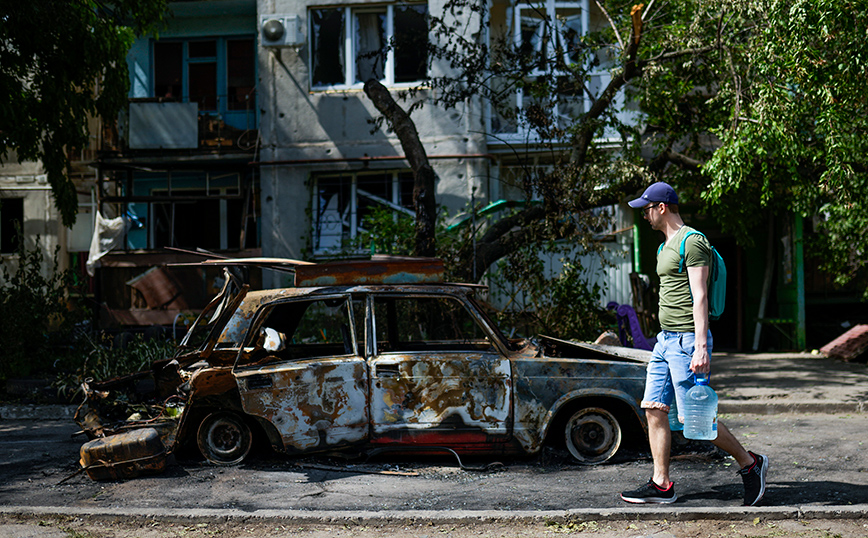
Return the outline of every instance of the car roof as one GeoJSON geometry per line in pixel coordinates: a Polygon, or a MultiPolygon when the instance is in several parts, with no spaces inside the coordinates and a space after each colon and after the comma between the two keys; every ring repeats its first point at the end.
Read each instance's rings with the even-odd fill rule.
{"type": "Polygon", "coordinates": [[[482,285],[456,283],[440,283],[436,284],[385,284],[303,287],[281,288],[249,291],[238,309],[252,310],[261,305],[288,298],[312,297],[335,294],[381,293],[430,294],[472,295],[476,291],[487,287],[482,285]]]}

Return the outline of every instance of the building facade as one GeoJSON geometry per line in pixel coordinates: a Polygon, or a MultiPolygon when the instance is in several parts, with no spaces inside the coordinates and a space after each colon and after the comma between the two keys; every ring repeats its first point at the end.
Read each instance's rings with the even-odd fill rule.
{"type": "MultiPolygon", "coordinates": [[[[197,249],[228,257],[263,256],[322,261],[355,249],[368,254],[370,247],[351,247],[365,230],[365,218],[378,208],[413,215],[413,175],[398,138],[384,126],[372,129],[379,113],[362,88],[366,79],[377,78],[405,108],[402,93],[432,76],[449,74],[449,62],[428,56],[428,43],[445,44],[449,39],[510,40],[521,50],[543,52],[553,65],[531,65],[526,77],[564,74],[557,103],[557,120],[562,128],[589,108],[593,95],[607,85],[614,60],[601,51],[584,89],[570,87],[567,69],[576,39],[608,23],[595,2],[588,0],[529,2],[518,0],[492,0],[487,25],[468,19],[460,35],[440,36],[428,31],[430,18],[449,20],[445,0],[386,2],[366,0],[197,0],[172,2],[173,17],[158,38],[138,38],[128,56],[131,84],[129,105],[114,123],[94,120],[92,145],[73,157],[80,204],[79,222],[73,230],[62,229],[39,163],[0,167],[0,254],[7,266],[14,265],[12,228],[19,222],[27,239],[42,236],[47,251],[62,247],[61,266],[84,268],[89,257],[95,275],[90,288],[101,307],[103,326],[136,327],[176,325],[221,286],[220,272],[178,265],[203,259],[197,249]],[[114,247],[96,260],[91,245],[112,218],[124,221],[114,247]],[[557,20],[555,31],[547,30],[544,20],[557,20]]],[[[473,95],[446,109],[429,100],[411,114],[436,176],[436,203],[457,221],[471,204],[496,211],[503,201],[524,200],[521,177],[527,165],[546,167],[553,161],[528,126],[473,95]]],[[[758,327],[784,329],[788,337],[770,341],[772,347],[802,347],[813,294],[810,273],[806,290],[798,226],[780,228],[792,247],[775,253],[771,290],[763,285],[767,272],[748,262],[757,252],[743,250],[698,217],[696,222],[728,256],[731,298],[725,332],[735,335],[724,347],[749,349],[758,327]],[[764,296],[773,301],[759,312],[764,296]]],[[[635,303],[632,272],[653,276],[653,252],[658,240],[626,205],[612,207],[610,228],[601,232],[609,265],[594,257],[581,260],[605,288],[599,303],[635,303]]],[[[286,273],[248,274],[255,286],[276,287],[290,283],[286,273]]],[[[533,97],[505,86],[502,91],[514,108],[533,106],[533,97]]],[[[822,290],[822,305],[848,301],[822,290]]],[[[758,247],[763,254],[780,241],[777,237],[758,247]]],[[[422,87],[421,98],[433,97],[438,90],[422,87]]],[[[560,260],[550,259],[547,270],[558,272],[560,260]]],[[[636,113],[619,103],[623,119],[636,113]]]]}

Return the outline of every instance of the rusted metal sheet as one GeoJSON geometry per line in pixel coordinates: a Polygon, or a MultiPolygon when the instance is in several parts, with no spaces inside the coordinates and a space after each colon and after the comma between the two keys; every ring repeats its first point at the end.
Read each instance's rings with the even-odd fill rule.
{"type": "Polygon", "coordinates": [[[149,309],[159,310],[163,309],[178,310],[184,310],[188,308],[188,304],[169,274],[162,267],[153,267],[125,283],[135,289],[142,295],[149,309]]]}
{"type": "Polygon", "coordinates": [[[80,464],[92,480],[109,480],[126,479],[149,473],[160,473],[165,469],[167,458],[167,451],[156,428],[141,428],[102,438],[96,439],[84,444],[80,450],[80,464]]]}
{"type": "Polygon", "coordinates": [[[437,283],[443,282],[444,268],[442,260],[430,258],[420,259],[400,259],[396,261],[366,260],[351,260],[297,267],[295,271],[295,286],[302,287],[378,284],[404,284],[437,283]]]}
{"type": "Polygon", "coordinates": [[[512,393],[510,361],[495,353],[419,353],[382,355],[371,364],[372,386],[371,410],[374,441],[385,441],[397,430],[414,430],[414,436],[404,436],[409,442],[431,442],[433,436],[439,436],[439,443],[470,443],[502,441],[508,435],[512,393]],[[421,436],[422,430],[428,430],[427,435],[421,436]]]}
{"type": "Polygon", "coordinates": [[[190,380],[191,390],[191,396],[197,399],[209,396],[223,394],[236,388],[236,382],[230,367],[214,367],[200,370],[194,373],[190,380]]]}
{"type": "Polygon", "coordinates": [[[585,398],[604,399],[619,402],[631,410],[636,417],[643,415],[637,396],[643,393],[645,378],[645,366],[638,362],[620,362],[575,358],[539,358],[513,362],[513,372],[515,388],[515,415],[514,436],[527,452],[534,453],[541,448],[553,418],[566,403],[579,401],[585,398]]]}

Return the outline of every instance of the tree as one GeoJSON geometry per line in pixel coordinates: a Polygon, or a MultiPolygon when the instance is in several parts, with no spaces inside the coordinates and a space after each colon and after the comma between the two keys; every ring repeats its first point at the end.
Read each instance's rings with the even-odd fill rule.
{"type": "Polygon", "coordinates": [[[824,262],[824,266],[841,284],[855,279],[868,299],[868,280],[864,269],[868,256],[868,145],[865,135],[868,130],[868,41],[864,38],[868,22],[868,2],[809,0],[789,1],[769,0],[758,5],[747,4],[741,8],[743,18],[756,23],[743,46],[732,50],[734,69],[720,74],[721,92],[728,107],[727,119],[716,128],[721,143],[702,170],[711,178],[704,198],[723,216],[734,233],[744,233],[745,227],[732,225],[740,220],[756,224],[760,208],[775,212],[790,211],[804,217],[815,217],[816,236],[809,249],[824,262]],[[739,207],[738,200],[752,200],[746,207],[739,207]]]}
{"type": "Polygon", "coordinates": [[[394,100],[389,92],[378,80],[368,80],[363,89],[375,106],[388,120],[398,135],[414,175],[414,183],[413,198],[416,215],[415,224],[415,236],[414,255],[424,257],[433,257],[436,253],[435,228],[436,224],[435,173],[429,162],[415,126],[409,116],[394,100]]]}
{"type": "Polygon", "coordinates": [[[14,157],[20,162],[42,159],[64,226],[74,225],[77,212],[77,197],[74,185],[67,175],[69,164],[67,152],[86,146],[88,140],[87,119],[97,115],[111,120],[125,106],[129,83],[126,56],[135,36],[157,31],[167,15],[168,0],[42,0],[31,2],[0,0],[0,96],[0,164],[14,157]]]}
{"type": "Polygon", "coordinates": [[[564,25],[546,15],[538,32],[551,46],[526,47],[491,24],[488,3],[472,0],[449,0],[441,14],[431,19],[433,40],[428,56],[448,68],[405,94],[409,112],[428,103],[450,108],[467,101],[489,102],[495,114],[530,127],[536,136],[529,140],[551,156],[544,168],[527,164],[524,185],[527,199],[538,199],[478,231],[473,258],[466,251],[457,261],[458,276],[481,275],[495,261],[523,247],[566,237],[592,251],[599,220],[591,209],[626,198],[656,179],[677,185],[685,200],[702,202],[745,245],[770,212],[820,216],[815,247],[842,281],[863,275],[868,243],[868,153],[865,149],[868,42],[863,36],[868,23],[867,2],[820,0],[684,0],[634,5],[604,0],[591,1],[609,24],[580,38],[566,35],[564,25]],[[589,108],[566,123],[554,113],[568,96],[589,97],[589,108]],[[607,56],[613,56],[610,81],[600,92],[591,92],[588,83],[591,69],[599,69],[607,56]],[[628,103],[638,103],[642,115],[638,122],[622,122],[617,96],[626,92],[628,103]],[[618,148],[604,147],[596,142],[604,132],[619,134],[618,148]],[[527,98],[521,108],[503,98],[520,89],[527,98]]]}

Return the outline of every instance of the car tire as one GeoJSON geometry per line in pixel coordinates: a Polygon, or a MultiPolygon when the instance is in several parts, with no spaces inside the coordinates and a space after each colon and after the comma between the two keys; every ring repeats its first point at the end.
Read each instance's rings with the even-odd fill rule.
{"type": "Polygon", "coordinates": [[[252,433],[249,426],[236,414],[228,412],[216,412],[207,416],[200,424],[197,435],[197,441],[200,452],[209,461],[218,465],[232,465],[240,463],[250,452],[252,445],[252,433]]]}
{"type": "Polygon", "coordinates": [[[564,432],[565,443],[568,450],[578,463],[586,465],[595,465],[609,460],[619,449],[622,439],[622,429],[616,417],[606,409],[592,407],[577,410],[567,421],[564,432]]]}

